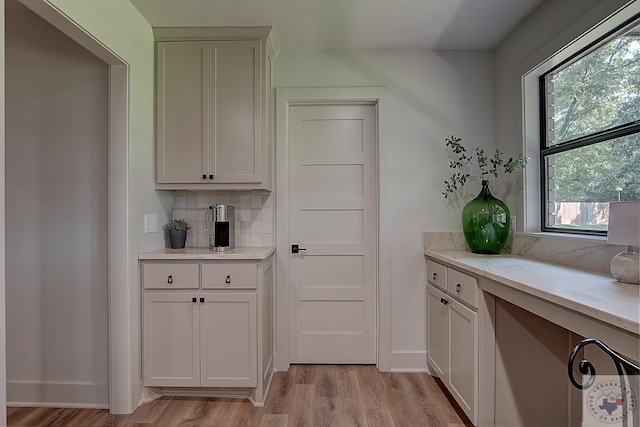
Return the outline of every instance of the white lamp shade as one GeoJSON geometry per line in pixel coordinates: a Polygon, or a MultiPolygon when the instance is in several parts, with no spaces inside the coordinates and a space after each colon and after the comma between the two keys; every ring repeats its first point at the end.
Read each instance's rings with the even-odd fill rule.
{"type": "Polygon", "coordinates": [[[637,202],[610,202],[609,207],[608,243],[614,245],[618,245],[635,246],[640,244],[640,201],[637,202]]]}

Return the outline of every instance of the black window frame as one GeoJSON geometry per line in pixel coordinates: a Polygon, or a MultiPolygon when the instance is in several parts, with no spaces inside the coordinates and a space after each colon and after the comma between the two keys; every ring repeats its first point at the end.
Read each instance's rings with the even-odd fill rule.
{"type": "Polygon", "coordinates": [[[540,162],[540,226],[542,232],[550,232],[564,234],[573,234],[607,236],[607,231],[591,230],[583,230],[551,227],[547,227],[548,211],[548,202],[547,197],[549,193],[547,171],[547,158],[552,155],[588,146],[617,138],[640,133],[640,120],[635,121],[564,141],[551,146],[547,146],[547,119],[546,76],[587,55],[599,47],[609,42],[615,35],[634,23],[640,23],[640,14],[636,14],[564,60],[539,76],[538,81],[539,92],[540,142],[539,158],[540,162]]]}

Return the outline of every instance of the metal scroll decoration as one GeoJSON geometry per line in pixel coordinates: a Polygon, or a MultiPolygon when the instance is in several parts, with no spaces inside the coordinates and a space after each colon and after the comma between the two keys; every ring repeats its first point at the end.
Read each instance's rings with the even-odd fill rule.
{"type": "MultiPolygon", "coordinates": [[[[585,359],[581,360],[578,364],[578,371],[583,375],[589,375],[585,383],[579,383],[574,376],[574,369],[575,360],[579,351],[584,347],[592,344],[598,347],[612,359],[616,368],[619,378],[621,386],[626,383],[625,376],[630,379],[630,377],[640,375],[640,366],[636,365],[623,357],[602,342],[596,339],[590,338],[581,341],[572,351],[569,357],[568,366],[568,376],[573,386],[581,390],[590,388],[593,384],[596,378],[596,371],[594,365],[589,361],[585,359]]],[[[623,411],[626,412],[626,398],[623,403],[623,411]]],[[[627,419],[623,419],[623,426],[627,425],[627,419]]]]}

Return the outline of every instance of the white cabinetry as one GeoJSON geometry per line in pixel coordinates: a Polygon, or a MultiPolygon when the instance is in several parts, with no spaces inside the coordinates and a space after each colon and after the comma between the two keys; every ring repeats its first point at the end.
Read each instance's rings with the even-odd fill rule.
{"type": "Polygon", "coordinates": [[[477,426],[478,388],[478,306],[479,291],[475,278],[427,259],[427,271],[429,279],[428,290],[428,363],[434,374],[440,378],[472,422],[477,426]]]}
{"type": "Polygon", "coordinates": [[[148,386],[187,386],[196,387],[200,385],[200,358],[199,343],[200,335],[198,305],[191,300],[197,297],[197,291],[192,293],[179,292],[145,293],[143,298],[144,328],[143,336],[144,360],[144,383],[148,386]]]}
{"type": "Polygon", "coordinates": [[[272,375],[272,330],[271,326],[272,280],[272,256],[263,261],[147,261],[141,262],[141,280],[143,287],[143,385],[161,388],[169,395],[175,387],[199,387],[211,395],[224,391],[228,395],[230,389],[248,389],[248,397],[258,404],[262,403],[272,375]]]}
{"type": "Polygon", "coordinates": [[[271,63],[277,51],[269,37],[270,31],[268,27],[244,35],[223,33],[221,29],[204,28],[195,29],[155,28],[156,46],[156,141],[156,189],[206,190],[221,189],[231,190],[254,189],[271,189],[272,162],[270,112],[272,86],[271,81],[271,63]]]}

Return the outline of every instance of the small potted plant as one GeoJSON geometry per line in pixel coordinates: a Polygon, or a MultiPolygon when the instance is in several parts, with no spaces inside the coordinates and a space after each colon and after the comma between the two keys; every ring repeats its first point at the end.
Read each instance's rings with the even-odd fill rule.
{"type": "Polygon", "coordinates": [[[470,250],[475,253],[498,254],[502,250],[507,239],[510,227],[510,213],[506,204],[493,196],[489,190],[489,177],[499,177],[499,172],[510,173],[519,171],[525,168],[528,160],[523,154],[505,161],[502,152],[496,150],[492,157],[486,155],[484,149],[476,148],[469,152],[462,144],[461,139],[452,135],[446,139],[446,145],[457,158],[449,163],[450,168],[459,171],[452,174],[450,179],[444,181],[445,189],[443,193],[445,198],[462,188],[470,177],[478,175],[481,179],[482,189],[479,195],[465,205],[462,214],[463,233],[470,250]]]}
{"type": "Polygon", "coordinates": [[[165,227],[169,234],[170,246],[173,249],[181,249],[185,247],[187,232],[190,228],[190,227],[187,221],[183,219],[172,219],[165,227]]]}

